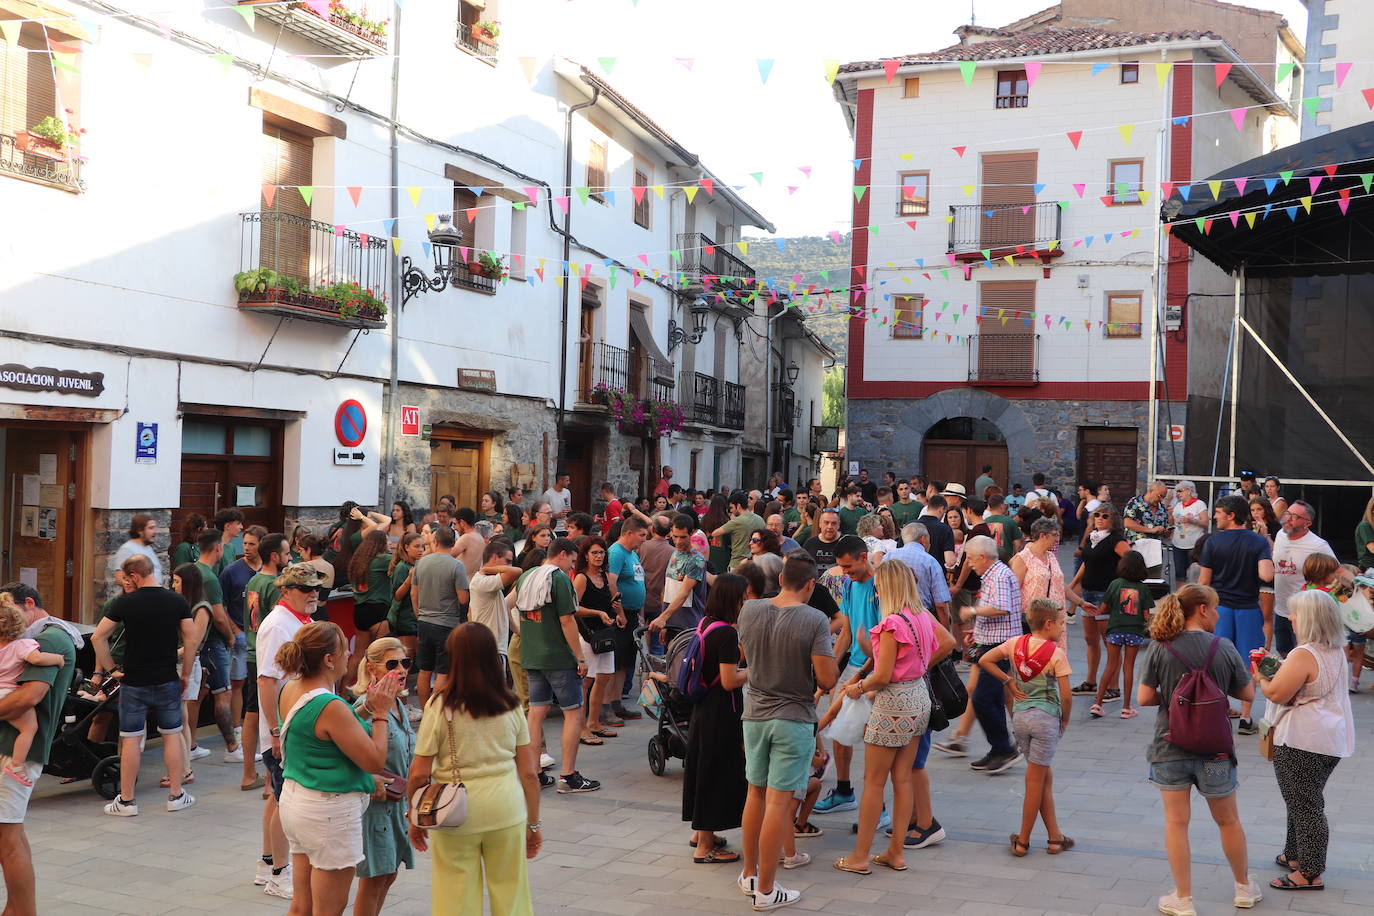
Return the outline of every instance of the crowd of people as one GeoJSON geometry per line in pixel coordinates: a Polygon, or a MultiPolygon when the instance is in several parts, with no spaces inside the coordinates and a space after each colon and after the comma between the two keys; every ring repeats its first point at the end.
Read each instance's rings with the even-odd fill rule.
{"type": "MultiPolygon", "coordinates": [[[[681,818],[691,824],[694,863],[738,866],[738,887],[757,911],[789,906],[801,898],[778,874],[812,864],[796,842],[823,834],[810,818],[855,810],[854,847],[832,866],[850,874],[908,870],[907,854],[943,841],[926,764],[931,750],[966,757],[975,723],[990,746],[969,768],[992,775],[1025,763],[1025,800],[1008,848],[1025,857],[1041,823],[1049,855],[1074,849],[1055,811],[1053,760],[1078,696],[1090,697],[1089,718],[1158,707],[1147,757],[1165,812],[1165,847],[1175,884],[1158,908],[1175,916],[1193,914],[1188,827],[1192,788],[1206,799],[1235,881],[1235,906],[1252,907],[1264,892],[1250,873],[1235,795],[1238,783],[1233,734],[1263,733],[1289,817],[1276,891],[1320,890],[1328,847],[1322,786],[1355,744],[1349,694],[1358,691],[1365,635],[1348,631],[1341,603],[1373,596],[1374,500],[1354,536],[1360,567],[1341,566],[1306,501],[1284,499],[1279,481],[1248,478],[1209,509],[1192,482],[1153,483],[1118,510],[1106,485],[1082,480],[1071,498],[1048,486],[1043,474],[1003,491],[987,466],[973,486],[888,473],[881,485],[864,470],[826,496],[819,478],[792,489],[777,473],[759,490],[683,490],[666,466],[649,496],[622,499],[609,481],[594,502],[578,501],[562,472],[542,495],[488,491],[469,507],[446,495],[424,514],[399,501],[383,514],[347,502],[328,529],[268,532],[229,508],[210,519],[188,514],[164,566],[153,518],[139,513],[112,561],[114,590],[91,637],[98,668],[88,689],[119,681],[117,713],[94,721],[92,741],[116,722],[121,785],[105,814],[138,816],[137,781],[150,718],[161,736],[167,813],[193,807],[194,762],[212,754],[197,738],[201,703],[210,700],[226,763],[242,766],[241,790],[261,795],[261,849],[252,881],[299,913],[375,916],[417,852],[431,855],[433,912],[481,912],[484,893],[496,913],[533,913],[526,863],[543,845],[539,795],[597,792],[602,783],[581,771],[578,757],[623,735],[628,722],[688,704],[681,818]],[[1083,633],[1088,671],[1076,686],[1067,653],[1069,624],[1083,633]],[[687,681],[647,662],[662,655],[690,669],[687,681]],[[562,725],[546,747],[545,726],[556,704],[562,725]],[[724,833],[740,829],[740,849],[730,850],[724,833]],[[1068,576],[1059,548],[1074,547],[1068,576]]],[[[33,870],[22,826],[32,788],[46,763],[83,639],[72,625],[46,614],[36,589],[16,582],[0,590],[0,847],[11,914],[34,913],[33,870]]]]}

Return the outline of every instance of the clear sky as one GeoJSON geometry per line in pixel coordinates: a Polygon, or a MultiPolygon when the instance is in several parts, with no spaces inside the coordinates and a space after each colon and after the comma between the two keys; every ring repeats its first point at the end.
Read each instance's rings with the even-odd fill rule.
{"type": "MultiPolygon", "coordinates": [[[[602,74],[598,59],[615,57],[608,80],[730,184],[744,185],[742,194],[786,235],[820,234],[849,228],[852,179],[852,141],[825,77],[825,60],[868,60],[938,49],[954,43],[953,29],[969,21],[970,0],[851,0],[842,4],[810,0],[622,0],[542,0],[549,5],[549,28],[543,37],[511,39],[511,54],[544,56],[552,52],[576,59],[602,74]],[[773,60],[766,84],[761,80],[759,59],[773,60]],[[809,180],[799,167],[812,167],[809,180]],[[762,185],[750,175],[762,171],[762,185]]],[[[1051,5],[1048,0],[972,0],[978,25],[999,26],[1051,5]]],[[[1252,0],[1246,5],[1281,12],[1301,41],[1306,33],[1306,10],[1300,0],[1252,0]]]]}

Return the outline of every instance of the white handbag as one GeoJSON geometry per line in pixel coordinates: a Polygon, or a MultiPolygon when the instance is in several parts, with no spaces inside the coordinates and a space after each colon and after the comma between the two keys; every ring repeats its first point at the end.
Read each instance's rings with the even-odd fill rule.
{"type": "Polygon", "coordinates": [[[445,707],[444,714],[447,724],[449,752],[459,781],[455,783],[430,782],[415,791],[410,799],[409,822],[419,829],[449,829],[461,827],[467,819],[467,791],[458,769],[457,750],[453,729],[452,711],[445,707]]]}

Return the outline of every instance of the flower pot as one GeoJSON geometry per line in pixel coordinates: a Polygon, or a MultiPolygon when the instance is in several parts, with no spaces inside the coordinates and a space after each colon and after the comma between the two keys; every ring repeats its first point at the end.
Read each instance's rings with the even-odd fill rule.
{"type": "Polygon", "coordinates": [[[470,28],[470,34],[474,41],[480,41],[490,43],[494,42],[495,39],[491,32],[485,28],[477,24],[473,24],[470,28]]]}
{"type": "Polygon", "coordinates": [[[66,161],[69,157],[65,148],[43,136],[32,133],[26,130],[20,130],[15,133],[15,144],[21,151],[45,158],[60,161],[66,161]]]}

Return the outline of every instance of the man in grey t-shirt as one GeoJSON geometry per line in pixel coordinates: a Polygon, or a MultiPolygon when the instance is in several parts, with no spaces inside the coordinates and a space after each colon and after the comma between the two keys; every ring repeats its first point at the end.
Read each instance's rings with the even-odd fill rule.
{"type": "Polygon", "coordinates": [[[421,557],[413,570],[412,600],[416,611],[418,636],[418,666],[417,691],[423,707],[432,691],[443,690],[449,665],[445,645],[450,631],[465,620],[465,607],[469,601],[469,581],[465,565],[451,554],[458,538],[451,528],[441,527],[435,531],[431,552],[421,557]]]}
{"type": "Polygon", "coordinates": [[[743,818],[743,868],[739,882],[742,891],[753,896],[756,909],[770,909],[796,902],[801,893],[773,883],[785,831],[791,829],[791,794],[805,786],[815,743],[815,690],[833,688],[838,675],[826,615],[807,605],[818,573],[812,558],[802,554],[787,557],[780,575],[781,591],[773,599],[746,601],[738,620],[739,642],[749,668],[749,683],[743,715],[748,793],[743,818]]]}

